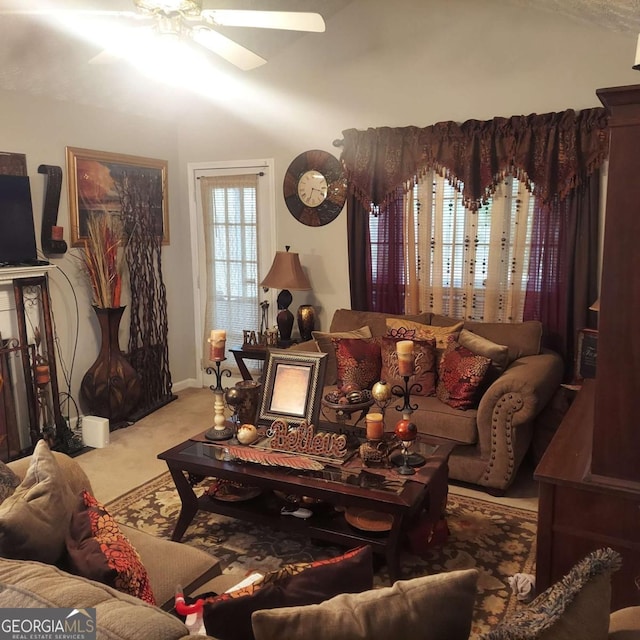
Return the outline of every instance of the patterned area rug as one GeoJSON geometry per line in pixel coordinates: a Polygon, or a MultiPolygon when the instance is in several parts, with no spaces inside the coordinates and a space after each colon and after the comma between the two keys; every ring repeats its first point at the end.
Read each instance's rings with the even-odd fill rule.
{"type": "MultiPolygon", "coordinates": [[[[402,579],[460,569],[477,568],[480,572],[474,620],[471,637],[477,637],[488,630],[507,615],[522,606],[512,594],[507,579],[517,573],[534,574],[536,513],[455,494],[453,488],[448,500],[447,519],[450,534],[445,543],[430,547],[421,556],[405,553],[402,557],[402,579]]],[[[307,561],[340,555],[345,549],[319,543],[314,545],[308,538],[210,513],[199,512],[181,541],[211,553],[220,559],[226,571],[272,570],[285,563],[307,561]]],[[[159,537],[170,538],[180,507],[180,500],[169,474],[166,473],[108,504],[109,511],[121,523],[133,526],[159,537]]],[[[376,571],[375,586],[389,585],[387,567],[381,562],[376,571]]],[[[200,494],[204,489],[206,482],[195,489],[200,494]]]]}

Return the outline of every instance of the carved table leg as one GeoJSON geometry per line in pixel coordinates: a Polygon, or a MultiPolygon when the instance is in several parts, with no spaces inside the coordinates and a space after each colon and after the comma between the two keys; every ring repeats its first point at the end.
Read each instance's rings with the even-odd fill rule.
{"type": "Polygon", "coordinates": [[[187,478],[180,469],[175,469],[170,467],[169,470],[174,481],[177,490],[181,500],[181,510],[175,527],[171,539],[179,542],[183,536],[198,510],[198,500],[187,478]]]}

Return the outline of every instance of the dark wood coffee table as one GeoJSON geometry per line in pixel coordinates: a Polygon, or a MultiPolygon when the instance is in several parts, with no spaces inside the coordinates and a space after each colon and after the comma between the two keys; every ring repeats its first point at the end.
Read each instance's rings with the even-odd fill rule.
{"type": "Polygon", "coordinates": [[[221,460],[224,445],[188,440],[158,455],[166,461],[180,497],[182,506],[172,537],[173,541],[180,541],[199,509],[289,531],[297,531],[311,538],[349,547],[370,543],[374,552],[384,555],[392,582],[400,578],[399,556],[403,539],[411,523],[422,513],[434,524],[442,517],[446,505],[448,486],[448,458],[454,446],[451,442],[422,439],[419,445],[427,463],[408,479],[390,470],[384,475],[376,474],[376,469],[364,469],[357,455],[341,466],[328,465],[324,471],[303,472],[291,469],[221,460]],[[205,477],[223,479],[262,489],[262,494],[247,501],[229,502],[195,494],[191,480],[205,477]],[[383,533],[356,528],[346,521],[343,511],[351,506],[393,516],[393,523],[389,531],[383,533]],[[279,513],[283,502],[273,491],[316,499],[319,503],[310,505],[314,515],[306,520],[279,513]]]}

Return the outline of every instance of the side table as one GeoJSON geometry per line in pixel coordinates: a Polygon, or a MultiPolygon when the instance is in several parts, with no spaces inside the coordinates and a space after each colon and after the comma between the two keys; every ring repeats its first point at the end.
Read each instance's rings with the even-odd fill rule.
{"type": "Polygon", "coordinates": [[[249,347],[243,346],[229,348],[229,350],[233,355],[243,380],[252,380],[254,379],[245,362],[245,360],[252,360],[264,362],[266,359],[267,351],[266,347],[261,347],[255,346],[249,347]]]}

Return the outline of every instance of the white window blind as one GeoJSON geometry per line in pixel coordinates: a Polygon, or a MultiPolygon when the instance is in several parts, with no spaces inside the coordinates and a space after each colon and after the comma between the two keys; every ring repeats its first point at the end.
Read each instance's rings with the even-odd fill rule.
{"type": "Polygon", "coordinates": [[[227,347],[243,344],[243,329],[259,327],[260,321],[260,311],[258,293],[258,222],[257,202],[258,174],[252,174],[206,177],[200,179],[206,253],[206,271],[207,275],[203,354],[208,354],[208,339],[211,329],[224,329],[227,333],[227,347]]]}

